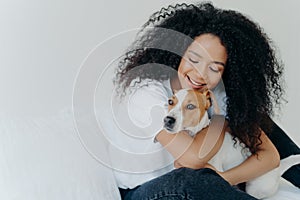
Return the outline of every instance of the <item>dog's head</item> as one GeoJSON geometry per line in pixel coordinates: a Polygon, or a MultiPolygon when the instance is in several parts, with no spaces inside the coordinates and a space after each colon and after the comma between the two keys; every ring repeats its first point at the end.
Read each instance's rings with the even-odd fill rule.
{"type": "Polygon", "coordinates": [[[183,130],[189,131],[189,134],[193,136],[199,131],[208,125],[209,121],[207,111],[207,109],[211,106],[210,93],[208,90],[203,92],[198,90],[190,89],[182,89],[175,93],[168,101],[169,107],[168,105],[168,110],[169,110],[167,115],[164,119],[164,127],[168,132],[173,133],[177,133],[183,130]]]}

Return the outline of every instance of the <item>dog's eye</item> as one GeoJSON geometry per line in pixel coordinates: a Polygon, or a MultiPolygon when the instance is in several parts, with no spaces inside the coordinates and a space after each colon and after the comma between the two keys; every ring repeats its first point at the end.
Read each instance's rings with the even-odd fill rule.
{"type": "Polygon", "coordinates": [[[196,106],[192,104],[188,104],[186,107],[187,109],[192,110],[196,108],[196,106]]]}
{"type": "Polygon", "coordinates": [[[169,105],[173,105],[174,103],[172,99],[169,99],[168,102],[169,105]]]}

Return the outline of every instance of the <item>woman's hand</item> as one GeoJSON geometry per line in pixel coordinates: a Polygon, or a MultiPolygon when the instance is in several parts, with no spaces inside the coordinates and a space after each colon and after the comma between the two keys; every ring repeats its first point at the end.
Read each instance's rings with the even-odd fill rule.
{"type": "Polygon", "coordinates": [[[174,167],[177,169],[183,167],[184,167],[184,166],[180,164],[178,160],[175,160],[174,163],[174,167]]]}

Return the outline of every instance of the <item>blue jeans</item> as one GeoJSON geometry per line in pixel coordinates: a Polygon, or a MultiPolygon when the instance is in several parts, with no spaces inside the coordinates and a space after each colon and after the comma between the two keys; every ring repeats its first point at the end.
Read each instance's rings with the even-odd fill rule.
{"type": "Polygon", "coordinates": [[[206,168],[197,170],[186,168],[180,168],[172,171],[162,176],[147,182],[133,189],[119,189],[123,200],[192,200],[252,200],[257,199],[244,192],[233,187],[221,177],[214,171],[210,169],[206,168]]]}

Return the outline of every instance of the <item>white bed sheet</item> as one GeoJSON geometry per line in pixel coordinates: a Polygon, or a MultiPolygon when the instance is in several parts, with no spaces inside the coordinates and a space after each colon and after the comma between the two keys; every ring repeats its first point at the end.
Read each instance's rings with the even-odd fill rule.
{"type": "MultiPolygon", "coordinates": [[[[120,199],[117,187],[111,170],[98,163],[83,147],[74,128],[72,114],[69,111],[63,112],[56,116],[40,119],[12,119],[5,116],[0,116],[0,199],[11,200],[51,200],[55,199],[72,200],[80,200],[84,199],[89,200],[116,200],[120,199]]],[[[300,200],[300,190],[281,178],[279,191],[276,195],[266,200],[300,200]]],[[[105,151],[104,146],[99,145],[99,151],[105,151]]]]}
{"type": "Polygon", "coordinates": [[[277,193],[272,197],[268,198],[265,199],[267,200],[300,200],[300,189],[294,186],[290,183],[282,178],[281,177],[279,189],[277,193]]]}
{"type": "MultiPolygon", "coordinates": [[[[5,115],[0,116],[0,199],[3,200],[111,200],[119,199],[119,195],[112,171],[98,162],[84,149],[74,128],[72,116],[70,112],[63,112],[55,116],[38,118],[9,117],[5,115]]],[[[104,146],[99,143],[98,150],[104,150],[104,146]]],[[[86,129],[87,132],[91,130],[86,129]]]]}

